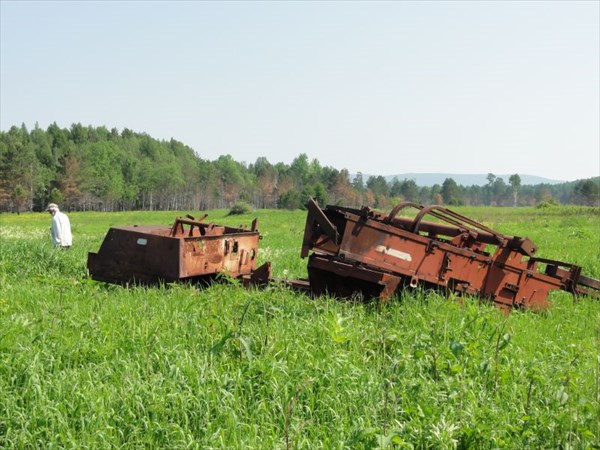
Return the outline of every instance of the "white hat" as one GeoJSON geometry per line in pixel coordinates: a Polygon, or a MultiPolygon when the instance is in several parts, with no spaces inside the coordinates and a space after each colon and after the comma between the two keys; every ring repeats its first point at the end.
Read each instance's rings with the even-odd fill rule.
{"type": "Polygon", "coordinates": [[[46,211],[57,210],[58,212],[59,208],[58,205],[54,203],[49,203],[46,209],[46,211]]]}

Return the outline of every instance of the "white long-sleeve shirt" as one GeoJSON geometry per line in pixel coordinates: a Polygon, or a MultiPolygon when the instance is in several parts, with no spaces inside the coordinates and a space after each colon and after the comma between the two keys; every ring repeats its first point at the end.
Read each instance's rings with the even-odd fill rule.
{"type": "Polygon", "coordinates": [[[51,229],[53,246],[57,247],[70,247],[72,244],[72,236],[69,218],[67,215],[59,211],[57,211],[52,218],[52,224],[51,229]]]}

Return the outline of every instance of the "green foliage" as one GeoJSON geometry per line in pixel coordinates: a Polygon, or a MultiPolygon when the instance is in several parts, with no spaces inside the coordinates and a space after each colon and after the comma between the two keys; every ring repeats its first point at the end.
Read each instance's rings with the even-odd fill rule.
{"type": "Polygon", "coordinates": [[[574,193],[579,200],[584,204],[592,206],[594,205],[598,205],[600,201],[600,177],[595,179],[579,180],[576,184],[574,189],[574,193]]]}
{"type": "Polygon", "coordinates": [[[64,197],[61,191],[57,188],[52,188],[48,198],[48,203],[56,203],[61,204],[64,199],[64,197]]]}
{"type": "Polygon", "coordinates": [[[251,213],[253,209],[252,206],[245,202],[236,202],[233,206],[229,211],[228,215],[238,215],[247,214],[251,213]]]}
{"type": "Polygon", "coordinates": [[[321,166],[320,162],[302,153],[289,164],[280,163],[272,164],[261,156],[250,166],[234,160],[231,155],[221,155],[214,161],[204,160],[189,147],[175,140],[159,141],[145,134],[126,129],[120,133],[115,129],[74,124],[69,129],[61,129],[54,123],[45,130],[36,127],[30,132],[25,125],[0,132],[0,211],[41,211],[49,201],[58,202],[64,210],[75,211],[161,210],[230,208],[240,200],[258,208],[300,209],[310,196],[323,203],[360,207],[365,205],[382,209],[388,208],[401,201],[419,202],[423,204],[517,206],[531,206],[551,200],[564,204],[600,205],[600,178],[555,185],[522,186],[519,174],[510,175],[508,183],[490,172],[487,186],[459,186],[450,178],[441,186],[419,188],[413,180],[394,180],[389,183],[383,175],[369,176],[365,183],[362,172],[353,178],[347,170],[321,166]]]}
{"type": "Polygon", "coordinates": [[[541,208],[541,209],[545,208],[554,207],[560,206],[560,203],[553,198],[551,198],[541,202],[536,205],[536,208],[541,208]]]}
{"type": "Polygon", "coordinates": [[[457,206],[462,204],[464,202],[461,200],[462,196],[460,190],[460,188],[455,181],[451,178],[447,178],[443,183],[441,190],[441,192],[444,202],[444,204],[457,206]]]}
{"type": "MultiPolygon", "coordinates": [[[[290,190],[280,195],[278,203],[278,208],[292,210],[301,208],[302,205],[303,193],[300,193],[294,190],[290,190]]],[[[311,195],[304,191],[304,197],[307,198],[311,195]]]]}

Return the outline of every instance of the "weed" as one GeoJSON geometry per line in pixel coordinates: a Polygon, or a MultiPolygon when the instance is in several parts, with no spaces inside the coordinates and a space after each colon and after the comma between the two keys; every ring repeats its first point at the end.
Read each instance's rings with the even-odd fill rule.
{"type": "MultiPolygon", "coordinates": [[[[446,448],[593,448],[600,440],[600,302],[584,297],[575,302],[566,292],[552,293],[553,308],[545,314],[515,311],[507,316],[491,306],[469,297],[458,302],[435,293],[417,290],[400,293],[390,303],[339,302],[328,297],[312,298],[276,286],[263,290],[245,290],[237,283],[219,283],[202,289],[185,283],[153,288],[113,286],[89,281],[86,269],[87,252],[97,250],[109,226],[117,224],[169,224],[178,213],[72,213],[75,247],[62,253],[50,246],[46,214],[0,215],[0,448],[8,448],[446,448]]],[[[471,208],[466,214],[508,233],[531,237],[538,244],[543,257],[566,260],[583,266],[587,275],[600,278],[598,210],[557,206],[550,208],[471,208]]],[[[276,276],[306,277],[306,261],[299,258],[305,213],[285,211],[256,211],[263,236],[258,263],[272,260],[276,276]]],[[[227,217],[224,211],[210,211],[209,220],[236,226],[253,217],[227,217]]]]}

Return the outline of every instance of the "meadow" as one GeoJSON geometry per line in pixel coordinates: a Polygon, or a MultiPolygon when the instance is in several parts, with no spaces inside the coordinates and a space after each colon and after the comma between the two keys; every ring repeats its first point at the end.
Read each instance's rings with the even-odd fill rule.
{"type": "MultiPolygon", "coordinates": [[[[50,216],[46,213],[0,214],[0,448],[81,448],[316,449],[429,448],[433,449],[600,448],[600,300],[555,291],[551,296],[553,307],[545,313],[517,311],[507,315],[479,300],[419,290],[401,293],[392,302],[364,304],[324,297],[313,299],[278,286],[246,290],[230,279],[206,288],[183,284],[127,288],[90,281],[86,268],[87,252],[97,251],[110,225],[171,224],[176,216],[197,212],[70,213],[75,245],[68,252],[52,249],[49,237],[50,216]]],[[[582,265],[586,275],[600,279],[600,211],[596,208],[554,207],[546,208],[461,208],[457,211],[502,232],[530,237],[539,245],[539,256],[582,265]]],[[[227,210],[209,211],[208,220],[231,225],[247,224],[257,216],[262,237],[258,263],[272,261],[276,278],[306,277],[306,260],[299,259],[305,212],[259,210],[248,216],[227,216],[227,210]]]]}

